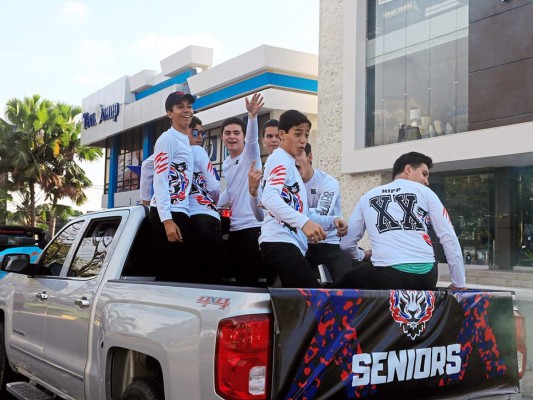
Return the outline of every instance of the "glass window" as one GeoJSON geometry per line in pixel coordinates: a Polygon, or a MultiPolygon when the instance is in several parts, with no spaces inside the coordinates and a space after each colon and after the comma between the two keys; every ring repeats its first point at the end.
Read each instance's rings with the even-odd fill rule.
{"type": "Polygon", "coordinates": [[[462,248],[465,264],[493,265],[494,215],[494,202],[493,173],[484,173],[465,175],[455,175],[436,173],[430,175],[430,187],[438,194],[447,210],[462,248]]]}
{"type": "Polygon", "coordinates": [[[38,275],[44,275],[59,276],[65,260],[72,245],[84,223],[83,221],[79,221],[65,228],[51,243],[47,248],[41,259],[39,266],[38,275]]]}
{"type": "Polygon", "coordinates": [[[77,250],[67,275],[71,277],[89,278],[97,275],[100,271],[116,231],[120,223],[120,219],[114,219],[112,220],[106,220],[94,221],[86,232],[77,250]]]}
{"type": "Polygon", "coordinates": [[[366,125],[365,146],[370,147],[467,131],[468,124],[468,0],[462,0],[368,0],[367,51],[366,125]]]}
{"type": "Polygon", "coordinates": [[[129,191],[139,189],[139,177],[127,166],[136,166],[140,165],[142,158],[142,139],[141,126],[128,131],[121,135],[119,156],[118,157],[117,182],[117,192],[129,191]]]}

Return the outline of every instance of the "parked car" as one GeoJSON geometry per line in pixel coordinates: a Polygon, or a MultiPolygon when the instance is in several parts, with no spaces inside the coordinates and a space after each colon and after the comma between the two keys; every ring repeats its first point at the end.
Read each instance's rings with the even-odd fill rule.
{"type": "MultiPolygon", "coordinates": [[[[35,263],[46,243],[46,232],[40,228],[25,226],[0,226],[0,263],[2,262],[3,258],[6,254],[24,253],[30,255],[30,262],[35,263]]],[[[0,271],[0,279],[5,275],[5,271],[0,271]]]]}

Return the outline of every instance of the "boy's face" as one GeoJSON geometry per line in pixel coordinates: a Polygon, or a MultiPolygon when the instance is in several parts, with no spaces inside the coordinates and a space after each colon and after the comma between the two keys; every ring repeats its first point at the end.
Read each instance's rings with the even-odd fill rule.
{"type": "Polygon", "coordinates": [[[291,127],[287,132],[279,129],[279,133],[281,141],[281,147],[291,155],[295,158],[301,155],[304,150],[308,140],[310,128],[309,124],[305,123],[301,123],[301,124],[291,127]]]}
{"type": "Polygon", "coordinates": [[[239,155],[244,149],[244,135],[241,126],[238,124],[230,124],[225,126],[222,135],[223,144],[225,145],[229,152],[232,157],[239,155]]]}
{"type": "Polygon", "coordinates": [[[192,104],[185,100],[184,100],[173,106],[171,111],[167,111],[167,115],[171,121],[173,127],[179,131],[183,133],[187,133],[193,116],[192,104]]]}
{"type": "Polygon", "coordinates": [[[429,169],[425,163],[422,163],[416,168],[409,164],[405,167],[404,172],[408,180],[414,181],[426,186],[429,186],[429,169]]]}
{"type": "Polygon", "coordinates": [[[278,128],[273,126],[268,126],[270,127],[265,128],[263,139],[263,145],[266,149],[269,155],[272,154],[273,151],[279,147],[280,143],[280,138],[278,132],[278,128]]]}
{"type": "Polygon", "coordinates": [[[190,129],[189,136],[189,140],[191,145],[202,145],[204,134],[204,130],[202,125],[198,124],[194,127],[195,128],[190,129]],[[192,131],[196,131],[196,136],[195,138],[193,134],[194,132],[192,131]]]}

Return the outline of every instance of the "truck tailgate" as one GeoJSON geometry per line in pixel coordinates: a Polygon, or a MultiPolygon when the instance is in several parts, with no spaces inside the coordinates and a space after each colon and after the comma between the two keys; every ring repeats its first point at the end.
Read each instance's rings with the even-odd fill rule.
{"type": "Polygon", "coordinates": [[[446,290],[428,291],[386,290],[280,289],[271,288],[271,294],[276,327],[276,339],[272,399],[346,399],[366,397],[387,398],[400,398],[404,397],[429,399],[458,398],[463,399],[502,394],[515,394],[519,391],[512,292],[484,292],[478,291],[454,292],[446,290]]]}

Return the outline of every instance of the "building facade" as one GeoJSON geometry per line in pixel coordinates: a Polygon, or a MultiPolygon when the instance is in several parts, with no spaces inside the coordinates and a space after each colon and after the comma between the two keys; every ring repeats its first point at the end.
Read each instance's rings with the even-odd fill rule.
{"type": "Polygon", "coordinates": [[[411,151],[419,151],[432,157],[435,163],[429,183],[446,205],[462,246],[466,263],[507,270],[533,268],[533,45],[530,21],[533,17],[533,0],[502,0],[321,0],[320,13],[318,134],[317,143],[319,166],[340,178],[343,194],[343,213],[348,217],[362,193],[375,186],[390,181],[393,161],[402,154],[411,151]]]}
{"type": "MultiPolygon", "coordinates": [[[[161,71],[144,70],[132,76],[125,76],[83,99],[82,106],[83,117],[82,144],[105,148],[106,161],[104,194],[101,207],[106,208],[139,204],[139,172],[142,161],[151,155],[156,139],[171,126],[164,108],[165,98],[173,91],[181,90],[191,93],[196,99],[193,108],[208,133],[203,145],[210,157],[211,161],[221,176],[221,186],[224,187],[224,172],[221,168],[223,160],[228,154],[221,140],[221,124],[226,118],[235,116],[244,118],[247,114],[244,97],[259,91],[264,97],[264,106],[258,117],[259,127],[270,118],[276,118],[287,109],[297,109],[307,114],[314,127],[310,134],[312,143],[316,142],[316,123],[318,59],[316,55],[263,45],[218,65],[212,66],[213,50],[192,45],[160,61],[161,71]]],[[[262,156],[266,159],[266,149],[261,148],[262,156]]]]}

